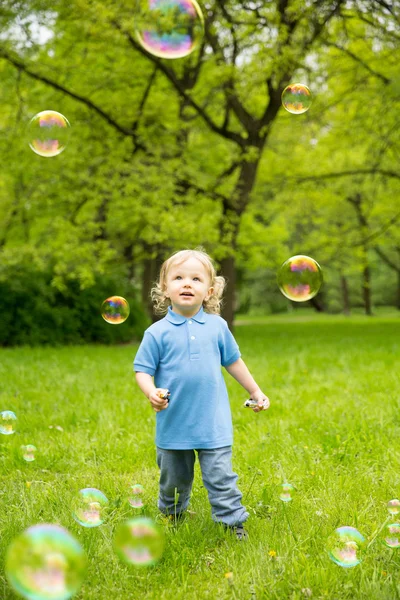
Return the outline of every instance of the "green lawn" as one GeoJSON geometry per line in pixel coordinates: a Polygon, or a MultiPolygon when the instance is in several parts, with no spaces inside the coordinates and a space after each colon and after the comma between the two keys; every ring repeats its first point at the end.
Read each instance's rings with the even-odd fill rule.
{"type": "Polygon", "coordinates": [[[197,463],[191,508],[194,514],[175,529],[157,514],[158,469],[155,460],[154,431],[155,414],[135,383],[131,364],[138,345],[111,347],[20,348],[0,350],[0,410],[13,410],[19,418],[17,434],[0,437],[0,598],[15,598],[3,574],[6,547],[17,534],[30,525],[42,522],[62,524],[79,539],[89,556],[89,567],[83,586],[75,598],[84,600],[135,599],[302,599],[307,597],[328,599],[400,599],[399,555],[373,536],[387,518],[387,501],[400,496],[400,317],[396,313],[375,317],[314,317],[308,314],[238,320],[235,334],[248,367],[272,402],[269,412],[257,414],[242,407],[247,393],[226,373],[234,421],[233,463],[250,517],[247,523],[249,541],[240,543],[221,530],[211,521],[210,508],[197,463]],[[135,482],[144,485],[146,505],[142,512],[154,518],[166,532],[167,543],[163,558],[156,567],[129,567],[119,561],[112,548],[113,529],[122,519],[139,514],[126,502],[128,485],[135,482]],[[369,543],[360,566],[345,570],[328,560],[326,539],[340,525],[356,526],[369,543]],[[80,527],[71,516],[72,496],[83,487],[98,487],[110,500],[111,510],[104,525],[91,529],[80,527]],[[285,505],[279,498],[279,486],[285,479],[297,488],[293,501],[285,505]],[[39,448],[36,462],[25,463],[20,456],[19,445],[30,443],[39,448]],[[232,572],[232,585],[224,574],[232,572]]]}

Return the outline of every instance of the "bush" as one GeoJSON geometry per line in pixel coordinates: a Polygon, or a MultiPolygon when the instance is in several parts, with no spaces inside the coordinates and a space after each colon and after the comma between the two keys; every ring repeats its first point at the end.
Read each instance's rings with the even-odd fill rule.
{"type": "Polygon", "coordinates": [[[43,272],[31,266],[19,264],[12,272],[0,280],[0,345],[4,346],[49,344],[53,345],[90,343],[95,342],[107,344],[132,341],[141,337],[149,322],[142,307],[134,297],[132,289],[127,282],[108,276],[97,280],[94,286],[80,291],[77,281],[67,282],[66,292],[60,292],[51,286],[52,272],[43,272]],[[126,322],[117,326],[105,322],[101,316],[101,304],[108,296],[119,295],[128,299],[130,307],[130,315],[126,322]]]}

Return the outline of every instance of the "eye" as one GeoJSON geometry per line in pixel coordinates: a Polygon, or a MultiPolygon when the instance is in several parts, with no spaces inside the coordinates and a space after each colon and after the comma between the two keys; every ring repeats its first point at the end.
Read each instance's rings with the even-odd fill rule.
{"type": "Polygon", "coordinates": [[[176,276],[175,279],[181,279],[181,276],[176,276]]]}
{"type": "Polygon", "coordinates": [[[197,277],[195,277],[192,279],[200,281],[201,280],[197,277]]]}

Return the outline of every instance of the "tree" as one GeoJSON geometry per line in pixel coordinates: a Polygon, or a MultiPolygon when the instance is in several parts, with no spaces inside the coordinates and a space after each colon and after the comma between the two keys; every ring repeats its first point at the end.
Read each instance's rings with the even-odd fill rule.
{"type": "MultiPolygon", "coordinates": [[[[361,85],[371,94],[389,87],[396,60],[386,52],[398,44],[398,15],[390,3],[355,0],[346,3],[342,0],[320,2],[279,0],[270,3],[258,2],[212,1],[205,5],[205,40],[198,52],[187,59],[168,62],[148,54],[135,39],[132,11],[113,2],[103,3],[89,0],[48,2],[44,0],[18,3],[9,1],[2,8],[2,29],[10,34],[1,43],[0,56],[20,73],[53,88],[80,105],[85,116],[98,126],[100,118],[113,132],[110,138],[127,141],[111,180],[119,187],[118,201],[123,207],[121,213],[126,216],[126,193],[133,188],[140,196],[140,214],[127,220],[140,237],[137,241],[128,236],[123,218],[113,220],[111,229],[120,254],[130,257],[136,247],[136,257],[143,259],[149,244],[167,250],[190,238],[193,226],[182,218],[179,193],[189,197],[185,207],[195,217],[197,197],[207,209],[205,221],[214,225],[209,243],[228,281],[224,316],[232,327],[234,308],[235,277],[241,225],[253,199],[260,167],[274,139],[275,125],[282,122],[281,91],[295,77],[317,88],[329,86],[338,73],[330,71],[318,81],[325,56],[330,60],[339,53],[354,67],[355,75],[349,90],[354,91],[361,85]],[[43,45],[29,38],[23,43],[12,34],[17,15],[25,30],[30,32],[30,23],[43,23],[53,36],[43,45]],[[161,212],[165,221],[154,226],[154,215],[161,212]],[[385,64],[376,61],[387,53],[385,64]],[[167,191],[160,203],[160,189],[167,191]],[[369,50],[361,55],[357,52],[361,48],[369,50]],[[140,186],[133,180],[141,177],[140,186]]],[[[330,107],[323,107],[322,116],[345,106],[340,88],[330,107]]],[[[110,201],[103,197],[98,208],[105,218],[110,201]]],[[[308,115],[294,117],[297,127],[307,124],[308,115]]],[[[342,76],[338,87],[348,85],[348,77],[342,76]]],[[[105,223],[102,231],[103,241],[110,233],[105,223]]]]}

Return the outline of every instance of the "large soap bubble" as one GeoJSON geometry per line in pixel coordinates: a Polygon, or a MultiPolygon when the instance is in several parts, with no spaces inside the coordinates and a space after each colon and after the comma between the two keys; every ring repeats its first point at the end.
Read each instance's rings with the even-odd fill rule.
{"type": "Polygon", "coordinates": [[[76,539],[64,528],[56,525],[46,524],[39,524],[29,528],[20,535],[10,544],[6,555],[5,570],[8,581],[15,591],[28,600],[66,600],[72,597],[79,589],[82,583],[86,569],[87,560],[84,551],[76,539]]]}
{"type": "Polygon", "coordinates": [[[124,322],[128,317],[130,313],[130,309],[129,304],[126,299],[120,296],[112,296],[107,299],[102,303],[101,312],[103,319],[107,322],[111,324],[120,324],[124,322]]]}
{"type": "Polygon", "coordinates": [[[299,83],[289,84],[283,91],[281,99],[283,107],[289,112],[293,114],[301,114],[305,112],[310,108],[312,101],[312,96],[310,90],[306,85],[299,83]]]}
{"type": "Polygon", "coordinates": [[[362,561],[361,554],[365,541],[365,539],[359,531],[353,527],[347,526],[343,526],[336,529],[334,533],[330,537],[328,541],[328,554],[331,560],[341,567],[349,568],[357,565],[362,561]]]}
{"type": "Polygon", "coordinates": [[[323,279],[321,267],[313,258],[303,255],[296,255],[285,261],[278,271],[277,276],[278,285],[282,293],[288,298],[293,301],[302,302],[309,300],[317,294],[322,284],[323,279]]]}
{"type": "Polygon", "coordinates": [[[15,427],[17,419],[16,414],[12,411],[7,410],[0,412],[0,433],[4,435],[10,435],[15,433],[15,427]]]}
{"type": "Polygon", "coordinates": [[[195,50],[199,45],[203,36],[204,24],[202,13],[199,6],[195,0],[139,0],[137,13],[135,22],[136,36],[139,42],[144,49],[155,56],[162,58],[173,59],[185,57],[195,50]]]}
{"type": "Polygon", "coordinates": [[[114,547],[118,555],[127,563],[139,566],[148,566],[157,563],[163,554],[165,543],[165,539],[163,533],[150,518],[142,517],[137,517],[120,524],[116,531],[114,539],[114,547]]]}
{"type": "Polygon", "coordinates": [[[38,155],[44,157],[53,157],[59,155],[65,148],[68,142],[70,131],[70,124],[67,118],[60,113],[50,110],[45,110],[35,115],[31,120],[28,126],[29,146],[38,155]]]}
{"type": "Polygon", "coordinates": [[[101,491],[95,488],[86,488],[79,491],[73,502],[73,518],[81,525],[88,528],[96,527],[102,524],[104,521],[105,512],[108,505],[108,499],[101,491]]]}

